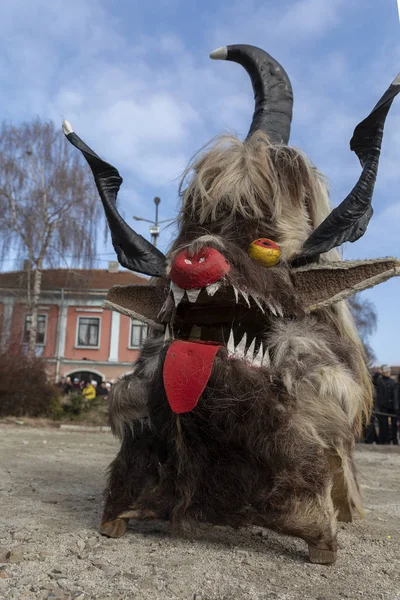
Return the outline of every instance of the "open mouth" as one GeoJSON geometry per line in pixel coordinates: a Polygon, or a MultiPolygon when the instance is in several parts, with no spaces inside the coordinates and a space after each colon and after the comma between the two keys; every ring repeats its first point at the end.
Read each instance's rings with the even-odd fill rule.
{"type": "Polygon", "coordinates": [[[234,286],[227,281],[221,280],[203,288],[186,290],[171,282],[169,295],[159,315],[166,324],[165,343],[177,340],[202,343],[212,343],[227,348],[228,357],[243,360],[255,367],[267,367],[270,363],[268,349],[264,343],[265,334],[273,320],[283,316],[282,308],[275,300],[266,299],[234,286]]]}

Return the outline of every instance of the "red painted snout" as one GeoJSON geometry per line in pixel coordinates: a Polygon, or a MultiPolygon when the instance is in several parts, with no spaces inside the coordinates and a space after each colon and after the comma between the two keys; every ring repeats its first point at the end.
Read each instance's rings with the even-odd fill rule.
{"type": "Polygon", "coordinates": [[[189,255],[188,248],[179,252],[174,261],[171,269],[170,278],[176,285],[184,289],[188,289],[201,288],[214,283],[221,279],[230,270],[230,266],[222,254],[217,250],[211,247],[204,247],[196,255],[189,255]]]}

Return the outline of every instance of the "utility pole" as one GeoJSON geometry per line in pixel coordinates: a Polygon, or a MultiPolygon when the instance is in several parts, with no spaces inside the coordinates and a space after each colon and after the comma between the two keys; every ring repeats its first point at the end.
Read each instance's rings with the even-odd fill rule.
{"type": "Polygon", "coordinates": [[[161,201],[160,197],[154,197],[155,211],[155,220],[153,221],[142,217],[134,216],[133,218],[138,221],[144,221],[150,223],[149,231],[151,235],[153,245],[156,247],[157,245],[157,240],[160,233],[160,224],[173,221],[175,219],[167,219],[159,221],[158,218],[158,208],[161,201]]]}

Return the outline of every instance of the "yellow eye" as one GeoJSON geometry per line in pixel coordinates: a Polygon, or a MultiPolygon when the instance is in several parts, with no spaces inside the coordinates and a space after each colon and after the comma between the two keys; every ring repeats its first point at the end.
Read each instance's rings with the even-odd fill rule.
{"type": "Polygon", "coordinates": [[[251,243],[248,249],[248,253],[251,258],[260,264],[266,267],[270,267],[275,265],[279,262],[280,258],[280,250],[278,245],[274,242],[266,238],[261,238],[256,240],[251,243]]]}

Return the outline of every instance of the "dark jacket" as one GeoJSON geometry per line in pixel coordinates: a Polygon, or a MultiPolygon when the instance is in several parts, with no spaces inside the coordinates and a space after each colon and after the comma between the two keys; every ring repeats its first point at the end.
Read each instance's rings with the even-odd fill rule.
{"type": "Polygon", "coordinates": [[[105,386],[104,389],[101,385],[97,387],[96,393],[97,391],[97,396],[108,396],[109,392],[107,388],[105,386]]]}
{"type": "Polygon", "coordinates": [[[392,412],[398,410],[397,401],[397,387],[395,382],[392,378],[382,375],[379,380],[377,386],[377,408],[383,412],[388,411],[392,412]]]}

